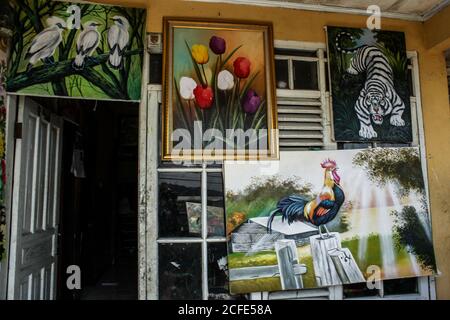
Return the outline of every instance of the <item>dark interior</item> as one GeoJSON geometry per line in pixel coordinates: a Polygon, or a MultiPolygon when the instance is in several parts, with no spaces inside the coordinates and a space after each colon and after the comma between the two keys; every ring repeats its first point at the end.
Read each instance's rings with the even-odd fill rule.
{"type": "Polygon", "coordinates": [[[137,299],[137,241],[138,129],[139,109],[137,103],[108,102],[81,100],[36,98],[38,103],[56,113],[64,118],[61,181],[59,255],[57,293],[58,299],[137,299]],[[69,290],[66,285],[67,275],[66,270],[69,265],[78,265],[81,270],[81,290],[69,290]]]}

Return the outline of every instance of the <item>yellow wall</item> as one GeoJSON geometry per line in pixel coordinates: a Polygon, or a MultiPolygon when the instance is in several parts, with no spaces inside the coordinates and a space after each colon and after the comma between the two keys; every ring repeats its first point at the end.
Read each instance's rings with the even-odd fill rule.
{"type": "MultiPolygon", "coordinates": [[[[449,105],[445,62],[442,49],[436,47],[437,42],[442,43],[449,37],[450,29],[450,17],[446,16],[428,25],[423,23],[389,19],[382,19],[382,29],[402,31],[406,34],[407,49],[418,51],[419,57],[422,100],[429,176],[434,243],[437,256],[438,266],[442,274],[437,280],[437,294],[439,299],[450,299],[450,159],[450,109],[449,105]],[[430,38],[432,34],[436,34],[436,38],[430,38]]],[[[147,28],[148,32],[162,32],[162,16],[174,16],[263,20],[273,22],[275,39],[318,42],[325,42],[324,26],[329,25],[357,27],[365,27],[366,17],[354,15],[315,12],[276,8],[272,8],[226,4],[213,4],[183,1],[179,0],[148,0],[147,5],[148,10],[147,28]]],[[[106,0],[111,3],[145,6],[146,0],[106,0]]]]}
{"type": "Polygon", "coordinates": [[[447,6],[445,9],[438,13],[430,19],[424,23],[425,33],[425,41],[428,48],[432,48],[436,47],[440,50],[444,50],[450,47],[450,6],[447,6]]]}

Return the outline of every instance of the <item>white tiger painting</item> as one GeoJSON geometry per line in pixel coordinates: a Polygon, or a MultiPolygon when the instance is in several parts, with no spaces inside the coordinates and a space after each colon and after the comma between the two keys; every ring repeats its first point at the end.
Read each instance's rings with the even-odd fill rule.
{"type": "Polygon", "coordinates": [[[389,31],[334,27],[327,27],[328,39],[329,61],[333,109],[334,136],[336,141],[348,142],[355,141],[361,142],[370,141],[380,141],[400,143],[412,141],[410,102],[410,84],[408,80],[408,75],[405,38],[403,33],[389,31]]]}
{"type": "Polygon", "coordinates": [[[377,137],[377,133],[372,126],[372,122],[378,125],[382,124],[385,116],[390,116],[390,124],[394,126],[404,126],[406,122],[402,119],[402,115],[405,109],[405,104],[397,93],[394,87],[394,79],[393,72],[388,60],[379,48],[375,46],[364,45],[354,49],[342,49],[340,45],[340,36],[347,36],[353,40],[352,34],[347,33],[339,33],[336,39],[336,47],[339,51],[347,53],[354,53],[349,67],[346,72],[355,75],[366,72],[366,80],[364,86],[359,95],[354,107],[358,118],[360,122],[360,127],[359,134],[362,138],[369,139],[377,137]]]}

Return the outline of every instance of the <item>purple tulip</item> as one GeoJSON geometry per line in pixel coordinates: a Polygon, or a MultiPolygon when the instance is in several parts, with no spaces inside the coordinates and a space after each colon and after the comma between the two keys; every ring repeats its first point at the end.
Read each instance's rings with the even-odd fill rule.
{"type": "Polygon", "coordinates": [[[223,54],[226,50],[226,43],[224,39],[220,37],[214,36],[212,36],[209,43],[210,49],[217,55],[223,54]]]}
{"type": "Polygon", "coordinates": [[[261,104],[261,97],[257,95],[257,94],[253,89],[249,89],[243,99],[242,104],[243,109],[245,113],[250,114],[254,114],[258,109],[261,104]]]}

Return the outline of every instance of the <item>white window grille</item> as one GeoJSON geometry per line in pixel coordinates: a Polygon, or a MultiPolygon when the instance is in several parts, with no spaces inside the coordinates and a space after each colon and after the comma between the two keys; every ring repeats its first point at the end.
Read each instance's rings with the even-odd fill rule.
{"type": "MultiPolygon", "coordinates": [[[[208,235],[208,220],[207,211],[208,201],[212,201],[208,191],[211,187],[213,175],[222,175],[222,167],[209,166],[205,163],[199,166],[176,166],[169,163],[160,163],[159,142],[159,109],[161,102],[161,85],[148,85],[147,106],[146,114],[142,115],[141,121],[146,122],[141,124],[148,129],[141,131],[141,152],[146,154],[145,161],[141,162],[141,172],[147,172],[145,180],[141,182],[140,187],[142,191],[140,215],[140,239],[140,253],[139,262],[140,280],[139,295],[141,299],[159,299],[164,285],[160,283],[161,275],[169,270],[160,270],[161,256],[164,250],[168,250],[182,246],[188,247],[193,246],[197,256],[191,256],[192,260],[199,261],[198,265],[192,267],[191,273],[199,275],[201,281],[190,284],[192,290],[201,293],[197,298],[203,299],[216,298],[229,298],[224,294],[211,294],[209,284],[209,274],[211,268],[209,263],[210,249],[221,244],[226,249],[226,242],[225,233],[221,236],[214,236],[208,235]],[[201,203],[201,213],[200,218],[201,230],[198,236],[165,236],[160,234],[162,227],[159,214],[160,195],[158,184],[162,175],[177,175],[182,179],[189,180],[188,176],[197,175],[200,189],[199,193],[189,198],[201,203]],[[194,288],[199,283],[200,287],[194,288]]],[[[174,257],[172,264],[175,268],[179,268],[179,264],[184,262],[174,257]]]]}
{"type": "Polygon", "coordinates": [[[327,85],[326,70],[326,60],[324,56],[325,48],[324,44],[308,44],[289,41],[275,41],[277,76],[277,95],[279,130],[279,144],[281,150],[335,149],[336,145],[330,139],[331,126],[329,117],[328,94],[326,90],[327,85]],[[308,79],[299,80],[303,76],[308,79]]]}

